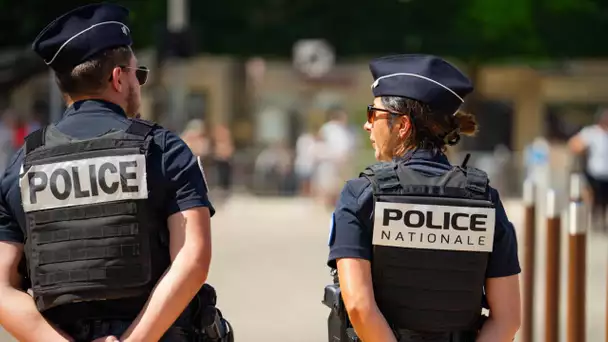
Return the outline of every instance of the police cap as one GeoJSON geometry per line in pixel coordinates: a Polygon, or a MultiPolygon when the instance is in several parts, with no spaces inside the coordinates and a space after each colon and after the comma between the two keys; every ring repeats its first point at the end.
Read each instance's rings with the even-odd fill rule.
{"type": "Polygon", "coordinates": [[[32,44],[32,49],[55,71],[69,70],[91,58],[96,54],[110,48],[121,46],[130,46],[132,42],[130,31],[126,24],[129,13],[127,9],[119,5],[102,3],[83,6],[75,9],[59,17],[45,27],[32,44]]]}
{"type": "Polygon", "coordinates": [[[375,59],[370,62],[370,68],[374,81],[372,85],[372,90],[375,97],[386,96],[396,96],[410,98],[426,104],[436,110],[440,110],[452,114],[456,112],[464,101],[465,96],[472,92],[474,88],[470,80],[453,65],[438,57],[427,55],[393,55],[375,59]]]}

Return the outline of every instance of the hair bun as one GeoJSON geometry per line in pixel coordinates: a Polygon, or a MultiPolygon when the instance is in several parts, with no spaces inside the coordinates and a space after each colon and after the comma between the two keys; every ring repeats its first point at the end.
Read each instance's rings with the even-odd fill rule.
{"type": "Polygon", "coordinates": [[[456,126],[459,130],[459,133],[466,134],[464,135],[472,136],[476,134],[478,130],[478,125],[474,115],[458,110],[454,115],[454,119],[456,126]]]}

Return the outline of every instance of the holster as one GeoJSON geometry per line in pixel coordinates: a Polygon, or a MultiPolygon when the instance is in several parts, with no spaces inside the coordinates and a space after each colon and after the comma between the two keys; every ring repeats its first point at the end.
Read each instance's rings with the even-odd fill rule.
{"type": "Polygon", "coordinates": [[[215,289],[211,285],[205,284],[197,294],[196,299],[197,303],[193,317],[193,325],[197,337],[196,341],[201,342],[234,342],[234,332],[232,326],[223,316],[220,310],[216,307],[217,297],[215,289]]]}
{"type": "MultiPolygon", "coordinates": [[[[359,342],[361,341],[357,336],[351,324],[341,296],[340,285],[336,283],[325,287],[324,295],[322,303],[331,309],[328,319],[328,342],[341,342],[346,341],[359,342]]],[[[479,331],[488,317],[481,315],[477,331],[437,334],[437,336],[406,330],[394,329],[395,334],[399,342],[419,342],[426,341],[449,342],[474,342],[479,331]]]]}
{"type": "Polygon", "coordinates": [[[342,299],[339,285],[333,284],[325,287],[324,296],[322,303],[331,309],[328,319],[328,342],[359,341],[351,325],[342,299]]]}

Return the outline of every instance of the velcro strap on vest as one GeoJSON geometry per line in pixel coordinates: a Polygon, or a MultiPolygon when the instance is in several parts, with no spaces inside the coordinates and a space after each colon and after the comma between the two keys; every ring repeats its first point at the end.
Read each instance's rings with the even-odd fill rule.
{"type": "Polygon", "coordinates": [[[469,190],[483,194],[486,193],[487,188],[488,184],[488,179],[487,174],[483,171],[476,168],[466,168],[466,186],[469,190]]]}
{"type": "Polygon", "coordinates": [[[137,205],[134,203],[105,203],[103,204],[83,207],[63,208],[60,210],[56,210],[33,212],[29,214],[34,218],[32,223],[38,224],[37,225],[45,223],[66,221],[73,220],[87,219],[101,217],[124,215],[132,215],[137,213],[137,205]]]}
{"type": "Polygon", "coordinates": [[[83,226],[76,229],[63,229],[38,232],[37,239],[38,244],[44,244],[69,241],[115,237],[134,236],[138,234],[139,228],[137,224],[132,224],[117,226],[109,226],[97,227],[83,226]]]}
{"type": "Polygon", "coordinates": [[[102,281],[108,279],[119,279],[128,280],[141,278],[143,270],[143,268],[139,267],[129,266],[123,267],[118,266],[114,267],[91,268],[84,270],[79,270],[61,271],[44,274],[38,274],[37,277],[41,285],[44,286],[52,285],[58,283],[68,283],[81,282],[102,281]]]}
{"type": "Polygon", "coordinates": [[[142,141],[117,140],[107,139],[95,139],[97,140],[92,140],[61,145],[50,148],[37,151],[33,151],[25,156],[27,161],[45,159],[51,157],[72,155],[84,152],[85,151],[89,152],[103,150],[113,150],[119,148],[123,149],[126,148],[141,148],[143,145],[142,141]]]}
{"type": "Polygon", "coordinates": [[[156,125],[147,121],[133,118],[135,119],[131,119],[131,123],[129,127],[127,128],[126,133],[136,135],[144,138],[148,136],[154,129],[156,125]]]}
{"type": "Polygon", "coordinates": [[[401,187],[398,176],[395,169],[395,165],[389,166],[387,165],[379,170],[375,177],[379,185],[380,192],[389,191],[401,187]]]}
{"type": "Polygon", "coordinates": [[[67,144],[63,144],[38,151],[34,150],[45,145],[46,133],[46,127],[31,134],[26,138],[26,154],[25,163],[28,164],[30,160],[41,160],[51,157],[72,155],[80,153],[84,151],[90,152],[102,150],[107,150],[135,148],[142,148],[146,149],[149,143],[149,139],[147,139],[157,126],[146,121],[136,119],[132,119],[130,125],[124,132],[137,138],[123,139],[112,139],[101,137],[94,139],[79,141],[73,141],[67,144]]]}
{"type": "Polygon", "coordinates": [[[45,145],[44,144],[46,131],[46,126],[35,131],[28,135],[25,139],[25,150],[26,154],[28,154],[38,148],[45,145]]]}
{"type": "Polygon", "coordinates": [[[381,162],[367,167],[364,171],[360,173],[360,176],[363,176],[369,179],[371,183],[375,193],[378,193],[400,187],[399,179],[395,170],[397,166],[394,162],[381,162]]]}
{"type": "Polygon", "coordinates": [[[42,251],[39,255],[41,265],[53,263],[68,262],[89,260],[114,258],[135,257],[140,254],[140,244],[127,244],[127,245],[92,247],[87,247],[85,246],[73,248],[67,248],[55,251],[42,251]]]}

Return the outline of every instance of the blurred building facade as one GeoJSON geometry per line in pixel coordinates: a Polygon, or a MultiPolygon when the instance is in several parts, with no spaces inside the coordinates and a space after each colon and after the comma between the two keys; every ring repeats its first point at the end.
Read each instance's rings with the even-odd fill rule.
{"type": "MultiPolygon", "coordinates": [[[[317,129],[325,120],[326,109],[338,105],[348,111],[353,129],[358,129],[363,123],[366,105],[371,103],[370,85],[372,80],[366,59],[339,61],[327,75],[317,79],[311,79],[297,72],[290,61],[255,59],[243,60],[227,56],[202,55],[186,60],[165,63],[161,71],[152,68],[150,86],[143,87],[142,116],[159,122],[179,133],[190,119],[203,119],[208,125],[221,124],[230,126],[237,150],[237,158],[250,165],[254,163],[255,156],[271,144],[280,144],[294,147],[297,137],[304,131],[317,129]],[[181,105],[175,110],[177,102],[181,105]]],[[[546,137],[555,145],[559,145],[582,126],[592,123],[597,108],[608,104],[608,61],[577,61],[552,67],[536,68],[517,64],[485,65],[474,71],[478,104],[474,107],[480,124],[480,132],[475,139],[465,139],[453,153],[470,151],[493,154],[498,146],[515,152],[506,164],[516,164],[521,178],[524,174],[524,158],[521,152],[538,137],[546,137]]],[[[12,92],[10,106],[21,113],[31,113],[48,110],[49,96],[49,73],[43,73],[22,84],[12,92]]],[[[153,52],[143,51],[138,53],[140,64],[154,66],[153,52]]],[[[361,153],[362,157],[357,167],[373,162],[371,153],[361,153]]],[[[367,136],[361,130],[361,146],[367,146],[367,136]]],[[[456,62],[465,71],[467,65],[456,62]]],[[[243,176],[251,170],[242,169],[243,176]]]]}
{"type": "MultiPolygon", "coordinates": [[[[151,118],[152,108],[159,102],[165,113],[162,121],[170,122],[176,130],[181,130],[189,119],[194,118],[241,127],[233,127],[239,134],[238,140],[250,143],[257,141],[256,132],[263,134],[254,127],[262,123],[257,121],[268,108],[274,108],[288,116],[293,112],[300,112],[300,119],[314,123],[322,121],[322,108],[336,104],[345,107],[351,114],[354,120],[363,121],[363,109],[371,100],[370,84],[371,80],[366,60],[338,63],[329,74],[321,79],[311,80],[297,73],[289,61],[263,60],[255,73],[247,70],[247,63],[230,57],[218,56],[201,56],[185,61],[181,67],[186,71],[176,72],[178,66],[169,63],[164,66],[161,76],[161,86],[158,92],[144,86],[142,116],[151,118]],[[184,98],[185,108],[182,114],[170,114],[171,90],[176,82],[181,82],[185,88],[184,98]],[[241,120],[248,121],[247,126],[241,120]]],[[[580,61],[552,70],[534,69],[530,67],[514,65],[483,66],[477,73],[476,88],[483,101],[489,103],[489,107],[481,106],[481,113],[476,113],[482,122],[482,129],[494,131],[494,128],[509,131],[508,136],[501,135],[501,142],[481,141],[470,146],[499,143],[517,151],[521,150],[537,136],[548,134],[546,124],[548,112],[555,112],[556,106],[586,106],[593,112],[593,105],[608,104],[608,61],[580,61]],[[501,107],[494,112],[491,108],[493,103],[501,107]]],[[[23,113],[40,110],[40,103],[48,102],[48,73],[43,73],[14,89],[11,96],[10,106],[23,113]]],[[[593,114],[567,118],[578,125],[590,124],[593,120],[593,114]]],[[[142,53],[139,60],[151,60],[150,54],[142,53]]],[[[158,77],[158,70],[152,70],[150,78],[158,77]]],[[[493,146],[477,146],[485,150],[493,146]]]]}

